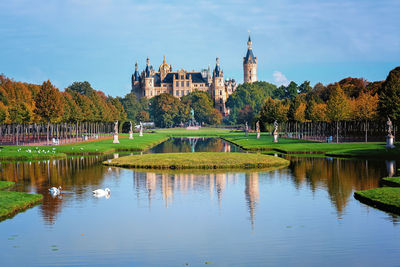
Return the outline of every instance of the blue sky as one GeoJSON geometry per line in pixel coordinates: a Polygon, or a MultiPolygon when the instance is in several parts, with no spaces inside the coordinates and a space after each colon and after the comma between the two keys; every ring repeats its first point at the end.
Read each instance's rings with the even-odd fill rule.
{"type": "Polygon", "coordinates": [[[69,0],[1,0],[0,5],[1,14],[0,19],[0,72],[17,80],[38,83],[50,79],[58,88],[63,89],[75,81],[89,81],[94,88],[115,96],[122,96],[130,91],[130,77],[137,59],[141,70],[145,67],[146,56],[157,70],[164,54],[174,69],[200,70],[210,64],[212,68],[218,55],[226,78],[231,77],[242,83],[242,57],[246,54],[248,30],[251,30],[254,54],[258,59],[258,79],[280,84],[293,80],[298,83],[309,79],[313,85],[317,82],[330,83],[349,76],[366,78],[371,81],[385,79],[389,71],[400,64],[400,0],[272,0],[195,1],[69,0]]]}

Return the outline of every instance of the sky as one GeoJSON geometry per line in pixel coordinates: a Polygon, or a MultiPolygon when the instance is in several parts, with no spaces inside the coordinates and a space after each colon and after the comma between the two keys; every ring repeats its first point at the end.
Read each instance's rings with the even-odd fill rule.
{"type": "Polygon", "coordinates": [[[0,73],[16,80],[40,84],[47,79],[62,90],[75,81],[89,81],[94,88],[113,96],[123,96],[131,91],[130,80],[137,60],[140,70],[145,68],[146,56],[157,71],[164,55],[173,69],[200,70],[215,65],[215,57],[219,57],[225,78],[233,78],[243,83],[243,71],[242,62],[247,50],[247,39],[250,32],[253,43],[253,51],[258,61],[258,79],[280,85],[294,81],[299,84],[308,79],[312,85],[318,82],[326,84],[338,81],[347,77],[358,77],[373,81],[385,79],[389,71],[400,64],[400,1],[396,0],[233,0],[188,1],[172,0],[162,1],[101,0],[0,0],[0,73]]]}

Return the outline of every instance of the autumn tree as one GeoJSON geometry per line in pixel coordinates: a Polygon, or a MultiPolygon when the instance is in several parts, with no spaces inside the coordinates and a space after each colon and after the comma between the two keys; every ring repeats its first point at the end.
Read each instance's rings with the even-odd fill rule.
{"type": "Polygon", "coordinates": [[[49,144],[49,127],[51,122],[55,122],[62,117],[63,109],[63,103],[59,91],[53,86],[49,80],[43,83],[40,90],[36,96],[35,102],[36,109],[33,111],[37,114],[47,123],[47,144],[49,144]]]}
{"type": "Polygon", "coordinates": [[[369,141],[368,140],[368,121],[375,119],[377,117],[378,99],[379,101],[378,94],[376,94],[373,96],[369,93],[361,92],[355,102],[354,111],[354,113],[355,119],[364,121],[365,135],[365,142],[369,141]]]}
{"type": "Polygon", "coordinates": [[[288,120],[287,115],[289,109],[289,105],[285,105],[284,101],[277,99],[273,99],[269,96],[266,100],[264,105],[260,113],[260,118],[263,122],[268,123],[272,123],[276,120],[279,122],[283,122],[288,120]]]}
{"type": "Polygon", "coordinates": [[[335,121],[336,123],[336,142],[338,142],[339,125],[339,121],[341,121],[347,119],[349,115],[349,109],[350,109],[349,105],[348,100],[345,94],[338,83],[337,83],[334,89],[331,93],[329,100],[327,102],[327,116],[331,121],[335,121]]]}
{"type": "Polygon", "coordinates": [[[6,121],[8,112],[7,113],[7,108],[1,101],[0,103],[0,123],[4,123],[6,121]]]}

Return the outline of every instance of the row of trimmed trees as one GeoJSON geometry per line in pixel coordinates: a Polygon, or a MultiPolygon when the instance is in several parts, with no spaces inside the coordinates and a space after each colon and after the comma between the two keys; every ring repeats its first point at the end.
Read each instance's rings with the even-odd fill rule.
{"type": "Polygon", "coordinates": [[[72,138],[76,139],[80,136],[84,135],[97,136],[101,133],[107,133],[111,130],[109,124],[116,120],[123,120],[127,118],[122,104],[119,99],[108,96],[107,98],[104,93],[100,91],[94,90],[88,82],[75,82],[62,92],[53,86],[50,81],[43,82],[42,86],[14,81],[0,74],[0,124],[4,124],[0,129],[0,139],[4,142],[18,143],[21,140],[26,143],[31,141],[38,142],[45,136],[47,145],[50,138],[72,138]],[[7,136],[9,137],[11,132],[12,139],[7,141],[7,136]]]}

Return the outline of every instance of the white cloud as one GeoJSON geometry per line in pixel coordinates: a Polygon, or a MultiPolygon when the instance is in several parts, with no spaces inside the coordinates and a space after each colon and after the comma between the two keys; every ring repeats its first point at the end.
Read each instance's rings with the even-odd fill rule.
{"type": "Polygon", "coordinates": [[[290,82],[283,73],[282,73],[278,71],[274,71],[273,75],[274,79],[274,81],[278,86],[285,85],[283,86],[288,86],[290,82]]]}

